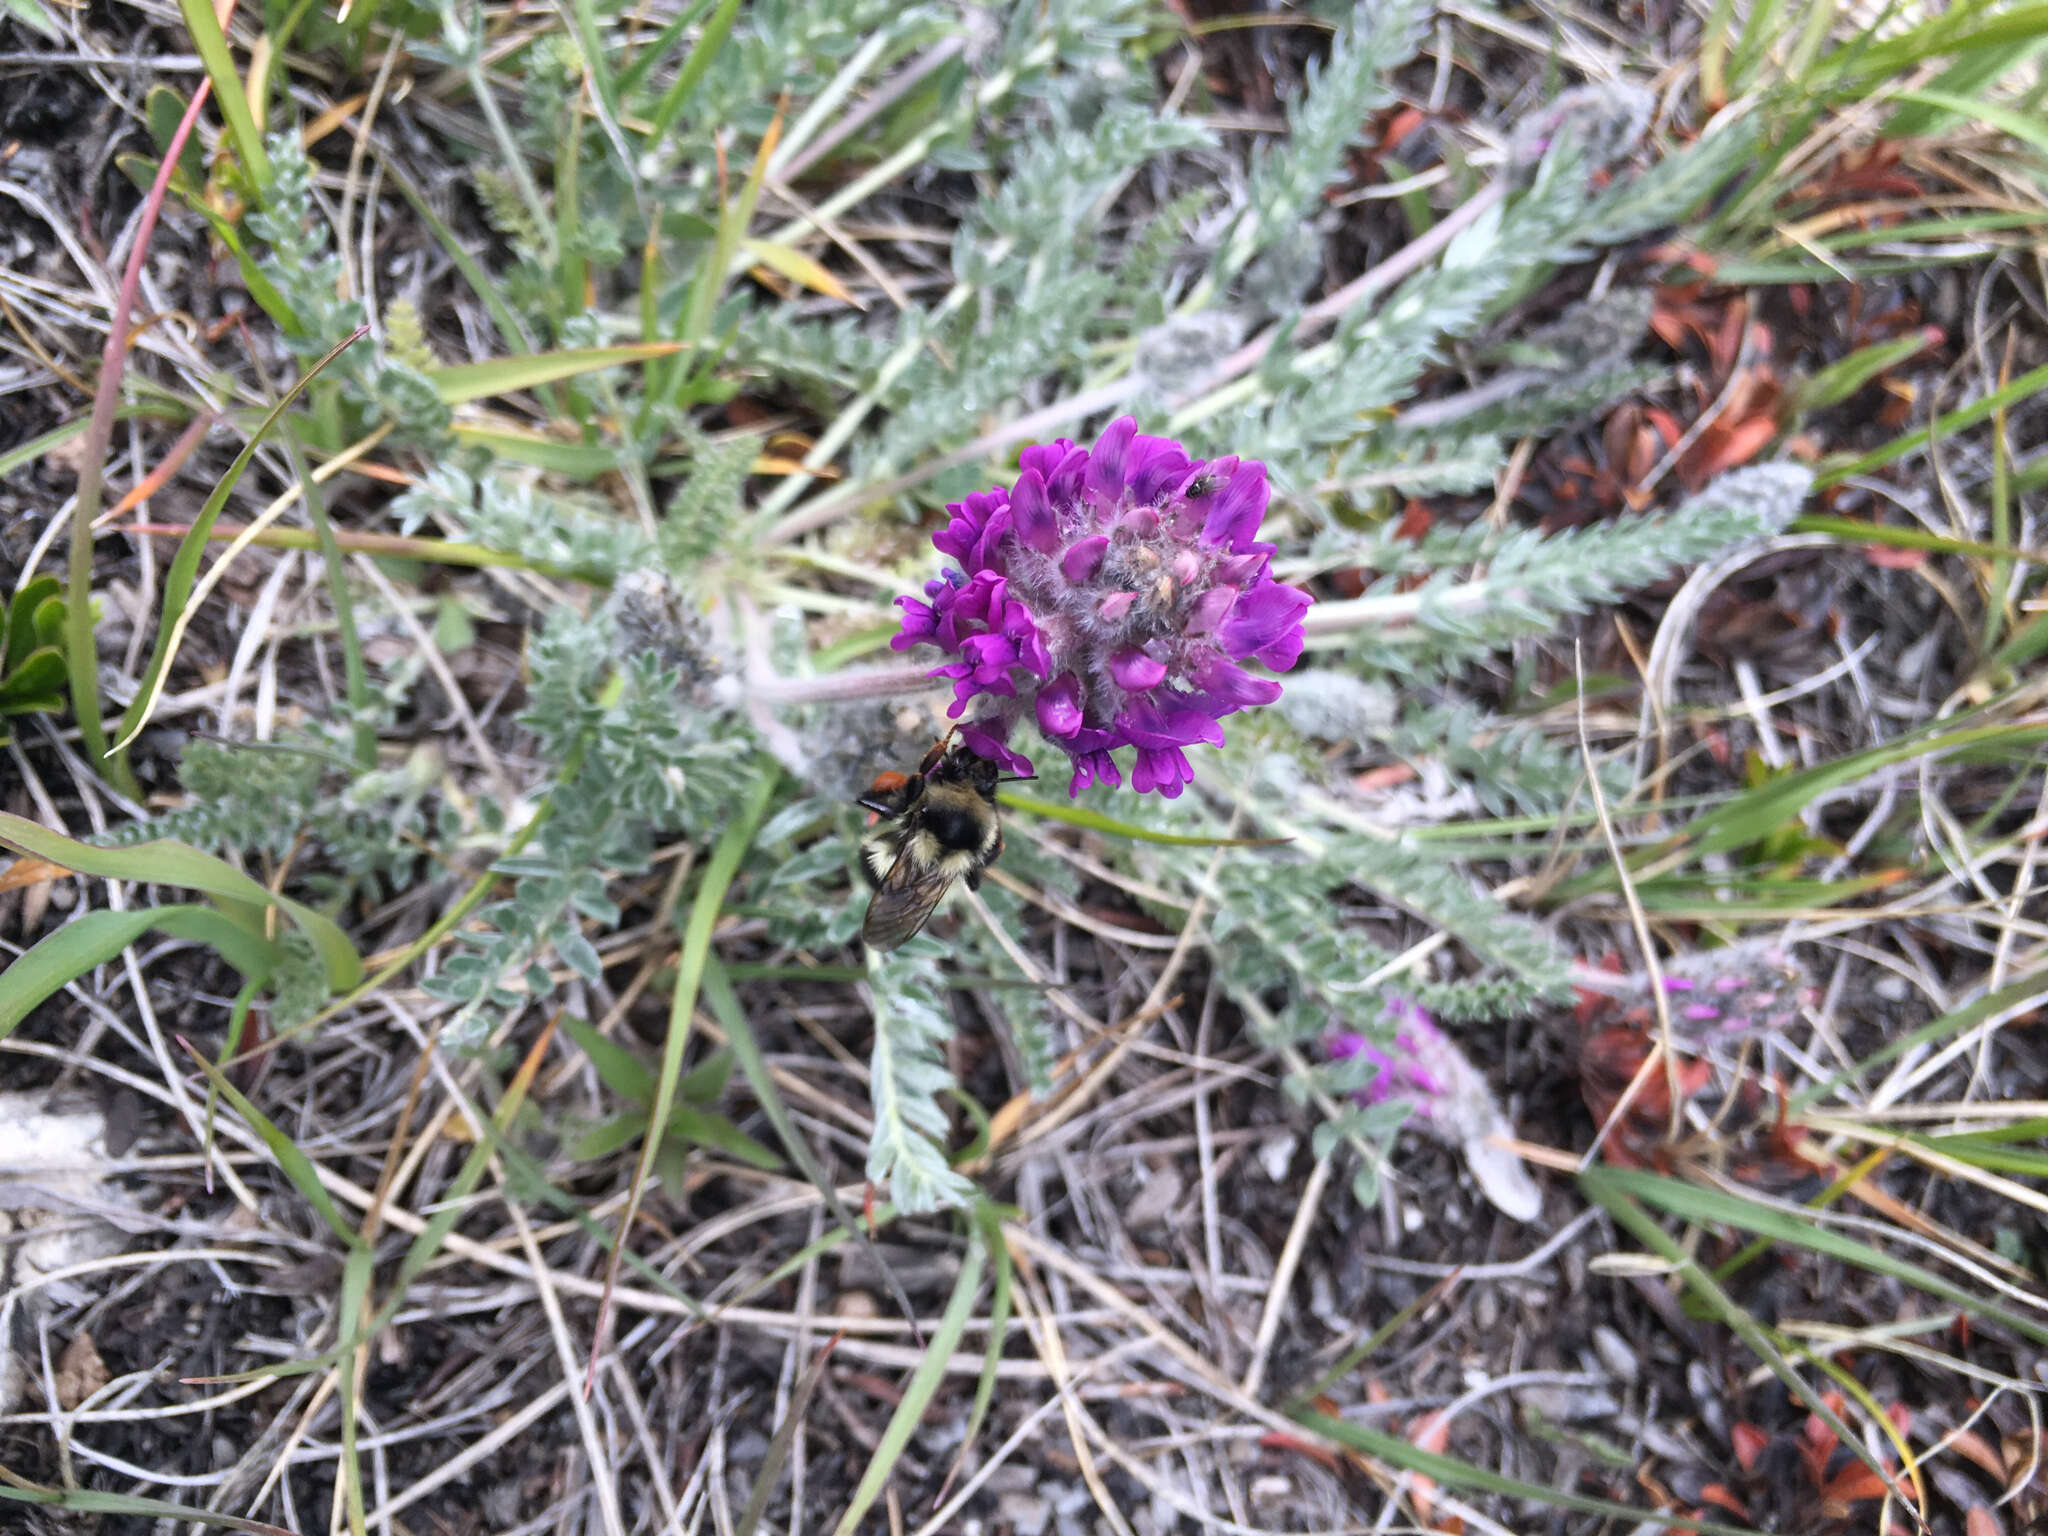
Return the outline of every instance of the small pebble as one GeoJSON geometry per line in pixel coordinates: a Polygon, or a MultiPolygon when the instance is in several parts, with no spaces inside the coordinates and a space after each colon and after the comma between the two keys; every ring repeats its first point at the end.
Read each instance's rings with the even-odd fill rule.
{"type": "Polygon", "coordinates": [[[1003,1494],[998,1501],[996,1517],[1009,1524],[1015,1536],[1042,1536],[1051,1522],[1053,1508],[1047,1500],[1027,1492],[1011,1491],[1003,1494]]]}
{"type": "Polygon", "coordinates": [[[1609,1325],[1597,1325],[1593,1333],[1593,1344],[1603,1364],[1611,1374],[1626,1383],[1634,1384],[1639,1378],[1639,1364],[1634,1350],[1618,1332],[1609,1325]]]}

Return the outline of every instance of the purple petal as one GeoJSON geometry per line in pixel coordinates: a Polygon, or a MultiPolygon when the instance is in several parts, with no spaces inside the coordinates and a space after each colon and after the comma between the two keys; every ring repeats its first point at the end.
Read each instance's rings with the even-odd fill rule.
{"type": "Polygon", "coordinates": [[[1178,798],[1185,784],[1192,781],[1192,773],[1185,756],[1178,748],[1169,747],[1157,749],[1140,749],[1130,781],[1135,792],[1142,793],[1155,791],[1167,798],[1178,798]]]}
{"type": "Polygon", "coordinates": [[[1204,524],[1203,536],[1210,544],[1240,550],[1254,540],[1265,513],[1269,497],[1265,466],[1256,460],[1240,465],[1225,487],[1211,501],[1204,524]]]}
{"type": "Polygon", "coordinates": [[[1104,430],[1091,452],[1084,487],[1087,493],[1103,505],[1112,506],[1121,501],[1127,489],[1126,465],[1136,431],[1135,417],[1126,416],[1117,419],[1104,430]]]}
{"type": "Polygon", "coordinates": [[[1071,440],[1062,438],[1048,444],[1034,445],[1024,448],[1019,457],[1021,471],[1038,473],[1043,481],[1050,483],[1062,465],[1077,448],[1071,440]]]}
{"type": "Polygon", "coordinates": [[[1098,608],[1099,615],[1104,621],[1115,622],[1122,619],[1135,603],[1137,595],[1133,592],[1124,591],[1111,594],[1103,599],[1098,608]]]}
{"type": "Polygon", "coordinates": [[[1087,451],[1067,444],[1065,453],[1054,461],[1050,470],[1041,465],[1037,466],[1045,481],[1048,499],[1056,511],[1068,510],[1077,502],[1091,458],[1087,451]]]}
{"type": "Polygon", "coordinates": [[[1116,723],[1130,742],[1142,749],[1165,750],[1204,742],[1220,746],[1224,740],[1222,729],[1213,717],[1200,709],[1187,707],[1164,709],[1148,702],[1134,701],[1116,715],[1116,723]]]}
{"type": "Polygon", "coordinates": [[[1062,570],[1069,580],[1078,584],[1090,580],[1101,567],[1109,546],[1108,536],[1098,534],[1081,539],[1069,547],[1062,559],[1062,570]]]}
{"type": "Polygon", "coordinates": [[[1055,739],[1070,738],[1078,732],[1084,722],[1081,683],[1074,674],[1068,673],[1038,691],[1036,710],[1039,727],[1044,734],[1055,739]]]}
{"type": "Polygon", "coordinates": [[[1189,609],[1183,625],[1184,632],[1190,635],[1206,634],[1217,628],[1229,614],[1239,595],[1236,587],[1226,584],[1212,587],[1195,600],[1189,609]]]}
{"type": "Polygon", "coordinates": [[[1028,777],[1033,776],[1033,765],[1030,759],[1011,749],[1004,740],[1001,732],[1007,725],[1007,720],[997,717],[962,726],[959,733],[961,741],[976,755],[997,763],[1006,771],[1028,777]]]}
{"type": "Polygon", "coordinates": [[[1155,686],[1165,679],[1167,671],[1165,664],[1139,651],[1127,650],[1111,656],[1107,664],[1110,674],[1119,686],[1130,692],[1142,692],[1155,686]]]}
{"type": "Polygon", "coordinates": [[[1058,537],[1057,521],[1046,495],[1045,480],[1036,470],[1024,470],[1010,490],[1010,507],[1014,531],[1023,544],[1041,553],[1051,553],[1056,546],[1058,537]]]}
{"type": "Polygon", "coordinates": [[[1217,630],[1217,640],[1233,658],[1256,654],[1276,644],[1291,630],[1299,637],[1301,616],[1312,601],[1307,592],[1273,583],[1267,583],[1241,594],[1228,619],[1217,630]]]}
{"type": "Polygon", "coordinates": [[[1273,671],[1284,672],[1291,670],[1298,660],[1304,647],[1305,637],[1302,629],[1297,627],[1287,631],[1276,641],[1252,653],[1252,657],[1273,671]]]}
{"type": "Polygon", "coordinates": [[[1212,571],[1212,580],[1218,583],[1234,585],[1240,588],[1250,587],[1265,575],[1272,547],[1265,546],[1219,562],[1212,571]]]}
{"type": "Polygon", "coordinates": [[[1017,651],[1013,642],[999,634],[987,633],[970,637],[962,642],[961,653],[972,666],[976,681],[985,684],[991,683],[1006,673],[1009,667],[1017,661],[1017,651]]]}
{"type": "Polygon", "coordinates": [[[1192,680],[1202,691],[1203,703],[1218,715],[1273,702],[1284,691],[1278,682],[1253,676],[1226,659],[1217,657],[1195,670],[1192,680]]]}
{"type": "Polygon", "coordinates": [[[892,650],[906,650],[917,644],[935,639],[938,617],[934,607],[912,597],[904,596],[896,599],[896,603],[903,609],[902,631],[890,641],[892,650]]]}
{"type": "Polygon", "coordinates": [[[1074,755],[1074,773],[1070,782],[1070,798],[1077,797],[1081,790],[1096,782],[1100,782],[1110,787],[1120,787],[1123,781],[1121,773],[1108,751],[1092,751],[1074,755]]]}
{"type": "Polygon", "coordinates": [[[1155,502],[1171,488],[1186,480],[1193,467],[1181,445],[1170,439],[1140,434],[1134,438],[1131,452],[1126,465],[1126,477],[1133,500],[1142,503],[1155,502]]]}
{"type": "Polygon", "coordinates": [[[1135,540],[1144,541],[1156,537],[1161,527],[1161,519],[1157,510],[1149,507],[1140,507],[1129,512],[1120,518],[1117,525],[1120,530],[1127,531],[1135,540]]]}

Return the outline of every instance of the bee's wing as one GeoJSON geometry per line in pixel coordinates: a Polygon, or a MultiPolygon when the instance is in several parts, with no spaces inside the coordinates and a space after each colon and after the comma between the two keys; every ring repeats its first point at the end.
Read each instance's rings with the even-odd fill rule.
{"type": "Polygon", "coordinates": [[[914,858],[907,845],[882,878],[863,921],[862,938],[868,947],[878,952],[892,950],[920,932],[955,879],[939,864],[914,858]]]}

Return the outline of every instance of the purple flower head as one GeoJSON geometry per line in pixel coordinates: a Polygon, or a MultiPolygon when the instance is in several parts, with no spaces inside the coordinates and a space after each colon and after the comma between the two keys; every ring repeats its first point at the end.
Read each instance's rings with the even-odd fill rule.
{"type": "Polygon", "coordinates": [[[1363,1106],[1402,1098],[1412,1105],[1412,1124],[1462,1151],[1467,1165],[1483,1192],[1499,1209],[1519,1220],[1531,1220],[1540,1212],[1541,1195],[1515,1153],[1499,1144],[1513,1132],[1484,1078],[1423,1007],[1409,999],[1391,995],[1372,1035],[1341,1026],[1324,1038],[1325,1053],[1333,1062],[1363,1058],[1375,1068],[1372,1079],[1352,1095],[1363,1106]]]}
{"type": "Polygon", "coordinates": [[[1388,997],[1375,1039],[1355,1030],[1339,1029],[1325,1039],[1325,1052],[1333,1061],[1364,1057],[1378,1069],[1370,1082],[1356,1092],[1357,1101],[1368,1106],[1396,1098],[1411,1100],[1417,1120],[1459,1141],[1499,1122],[1500,1112],[1484,1080],[1424,1008],[1407,998],[1388,997]]]}
{"type": "Polygon", "coordinates": [[[1665,963],[1663,979],[1675,1032],[1701,1046],[1756,1037],[1772,1038],[1784,1035],[1800,1022],[1803,1009],[1813,1004],[1817,996],[1804,969],[1788,951],[1776,945],[1751,943],[1680,957],[1665,963]]]}
{"type": "Polygon", "coordinates": [[[965,739],[972,750],[1026,773],[1030,761],[1008,745],[1013,726],[1026,716],[1072,759],[1071,795],[1096,781],[1177,797],[1194,776],[1185,748],[1222,742],[1221,717],[1278,698],[1279,683],[1244,670],[1244,661],[1288,671],[1301,654],[1308,593],[1276,583],[1269,570],[1273,546],[1255,541],[1269,498],[1264,465],[1254,461],[1193,459],[1173,440],[1139,434],[1133,417],[1112,422],[1090,450],[1064,440],[1024,449],[1016,481],[955,503],[932,544],[959,564],[925,585],[925,596],[897,598],[904,615],[893,649],[935,644],[953,658],[933,672],[954,682],[953,719],[977,707],[965,739]],[[1127,770],[1111,754],[1136,748],[1127,770]]]}

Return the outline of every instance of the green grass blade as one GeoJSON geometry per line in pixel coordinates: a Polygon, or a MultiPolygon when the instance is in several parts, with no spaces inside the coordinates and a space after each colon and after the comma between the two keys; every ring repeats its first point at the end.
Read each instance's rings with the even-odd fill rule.
{"type": "Polygon", "coordinates": [[[746,1505],[734,1527],[733,1536],[754,1536],[779,1481],[782,1469],[793,1447],[796,1432],[803,1423],[816,1388],[823,1376],[837,1337],[821,1348],[798,1380],[782,1421],[776,1429],[746,1505]]]}
{"type": "Polygon", "coordinates": [[[192,903],[127,911],[89,911],[43,938],[0,972],[0,1039],[4,1039],[35,1007],[74,980],[116,956],[150,929],[207,944],[252,982],[264,979],[275,969],[279,955],[275,945],[220,911],[192,903]]]}
{"type": "Polygon", "coordinates": [[[1292,839],[1241,839],[1161,833],[1073,804],[1058,802],[1001,790],[998,794],[999,801],[1007,809],[1130,840],[1177,846],[1212,847],[1258,847],[1282,845],[1292,839]]]}
{"type": "Polygon", "coordinates": [[[178,6],[209,78],[242,165],[261,200],[266,201],[273,182],[272,170],[230,49],[210,0],[178,0],[178,6]]]}
{"type": "Polygon", "coordinates": [[[689,27],[694,25],[713,0],[692,0],[652,39],[638,49],[631,60],[617,76],[617,88],[622,100],[638,90],[647,73],[664,59],[689,27]]]}
{"type": "MultiPolygon", "coordinates": [[[[725,966],[714,956],[706,961],[701,984],[705,1004],[726,1034],[730,1048],[757,1101],[788,1154],[816,1190],[837,1225],[865,1247],[871,1247],[867,1231],[839,1198],[834,1185],[787,1110],[757,1039],[733,989],[725,966]]],[[[893,1271],[876,1259],[893,1296],[907,1318],[915,1314],[893,1271]]],[[[882,1208],[877,1209],[875,1220],[879,1226],[882,1208]]]]}
{"type": "Polygon", "coordinates": [[[1886,1043],[1856,1065],[1792,1096],[1788,1107],[1793,1114],[1800,1113],[1857,1079],[1858,1075],[1927,1044],[1968,1032],[1984,1020],[2009,1010],[2023,1008],[2034,999],[2048,993],[2048,969],[2041,969],[1946,1015],[1886,1043]]]}
{"type": "Polygon", "coordinates": [[[249,1124],[277,1162],[280,1170],[352,1252],[365,1248],[361,1236],[344,1218],[321,1183],[313,1161],[292,1140],[253,1104],[224,1074],[181,1036],[180,1042],[209,1081],[249,1124]]]}
{"type": "Polygon", "coordinates": [[[1400,1437],[1310,1410],[1289,1413],[1294,1422],[1332,1442],[1396,1467],[1429,1477],[1444,1487],[1492,1494],[1605,1517],[1625,1530],[1641,1524],[1675,1527],[1704,1536],[1755,1536],[1754,1529],[1661,1512],[1519,1480],[1440,1454],[1429,1452],[1400,1437]]]}
{"type": "MultiPolygon", "coordinates": [[[[2043,365],[2012,381],[1991,394],[1937,417],[1928,427],[1900,437],[1850,461],[1825,467],[1815,478],[1814,490],[1822,490],[1917,452],[1931,442],[1974,425],[2048,388],[2048,365],[2043,365]]],[[[1720,281],[1730,281],[1724,273],[1717,275],[1720,281]]]]}
{"type": "MultiPolygon", "coordinates": [[[[341,1425],[341,1443],[338,1472],[343,1484],[345,1510],[351,1536],[366,1536],[366,1520],[358,1446],[358,1406],[360,1398],[359,1357],[363,1346],[341,1351],[336,1366],[341,1425]]],[[[344,1321],[363,1318],[375,1263],[375,1253],[367,1244],[352,1246],[345,1263],[337,1316],[344,1321]]]]}
{"type": "Polygon", "coordinates": [[[377,768],[378,741],[366,665],[355,618],[355,607],[347,582],[348,562],[343,558],[321,489],[296,438],[287,425],[280,433],[317,540],[343,662],[345,695],[349,714],[354,764],[359,773],[370,773],[377,768]]]}
{"type": "MultiPolygon", "coordinates": [[[[1815,1416],[1882,1481],[1886,1473],[1862,1442],[1783,1354],[1766,1331],[1628,1194],[1626,1183],[1610,1177],[1631,1171],[1597,1167],[1581,1174],[1580,1181],[1587,1194],[1646,1245],[1668,1261],[1687,1285],[1815,1416]]],[[[1679,1188],[1688,1195],[1716,1193],[1683,1184],[1679,1188]]]]}
{"type": "MultiPolygon", "coordinates": [[[[618,1228],[619,1239],[610,1256],[604,1283],[607,1302],[673,1109],[693,1015],[711,954],[711,936],[741,861],[764,817],[780,775],[769,771],[758,777],[714,848],[685,923],[666,1038],[650,1106],[649,1124],[618,1228]]],[[[600,1322],[598,1334],[601,1346],[604,1325],[600,1322]]]]}
{"type": "Polygon", "coordinates": [[[944,1376],[946,1364],[965,1331],[980,1285],[984,1256],[980,1243],[969,1243],[949,1304],[879,1441],[849,1506],[834,1529],[834,1536],[854,1536],[863,1517],[882,1492],[944,1376]]]}
{"type": "Polygon", "coordinates": [[[1926,88],[1904,90],[1896,93],[1895,100],[1955,114],[1966,120],[1976,119],[2038,150],[2048,151],[2048,125],[2039,118],[1981,97],[1964,95],[1941,89],[1926,88]]]}
{"type": "Polygon", "coordinates": [[[1923,550],[1968,558],[2020,560],[2048,564],[2048,551],[2031,550],[2021,546],[1955,538],[1916,527],[1871,523],[1849,517],[1817,514],[1798,516],[1788,526],[1792,532],[1824,533],[1850,543],[1923,550]]]}
{"type": "Polygon", "coordinates": [[[670,356],[682,349],[682,342],[657,341],[509,356],[480,363],[448,365],[425,370],[444,404],[457,405],[536,387],[604,369],[670,356]]]}
{"type": "Polygon", "coordinates": [[[135,696],[123,714],[112,751],[125,760],[125,749],[144,725],[163,688],[169,664],[189,615],[185,609],[196,582],[206,537],[264,437],[292,403],[341,352],[368,332],[367,323],[334,346],[298,379],[268,411],[207,498],[175,554],[164,579],[158,635],[135,696]]]}
{"type": "Polygon", "coordinates": [[[305,931],[320,953],[334,988],[352,987],[361,975],[361,960],[341,929],[330,919],[291,899],[274,893],[219,858],[173,840],[161,839],[119,848],[102,848],[82,843],[10,813],[0,812],[0,845],[89,876],[194,889],[217,898],[256,906],[277,905],[305,931]]]}
{"type": "Polygon", "coordinates": [[[1930,337],[1917,332],[1866,346],[1821,369],[1799,384],[1794,392],[1793,410],[1801,415],[1820,410],[1844,402],[1881,374],[1915,357],[1930,345],[1930,337]]]}
{"type": "Polygon", "coordinates": [[[733,26],[740,0],[719,0],[717,7],[699,37],[683,67],[656,107],[646,142],[651,149],[665,139],[715,60],[733,26]]]}
{"type": "MultiPolygon", "coordinates": [[[[1992,1319],[2036,1342],[2048,1344],[2048,1321],[2036,1321],[1983,1298],[1920,1265],[1903,1260],[1791,1212],[1743,1198],[1735,1194],[1636,1170],[1601,1167],[1586,1170],[1579,1176],[1590,1197],[1614,1210],[1620,1201],[1644,1201],[1693,1224],[1720,1224],[1809,1250],[1897,1280],[1981,1317],[1992,1319]]],[[[1701,1278],[1718,1293],[1718,1286],[1701,1270],[1701,1278]]]]}
{"type": "MultiPolygon", "coordinates": [[[[1697,818],[1674,837],[1637,856],[1630,862],[1638,872],[1667,864],[1678,858],[1699,858],[1752,844],[1790,821],[1821,795],[1846,787],[1883,768],[1935,754],[1985,749],[2024,749],[2048,739],[2048,725],[1984,725],[1944,731],[1953,719],[1928,722],[1891,742],[1777,778],[1697,818]]],[[[1617,877],[1612,867],[1602,867],[1556,888],[1551,899],[1561,902],[1614,887],[1617,877]]]]}
{"type": "Polygon", "coordinates": [[[1013,1282],[1013,1261],[1002,1235],[1002,1214],[986,1200],[977,1203],[974,1215],[976,1233],[981,1244],[994,1261],[992,1291],[985,1354],[959,1456],[953,1471],[956,1476],[975,1443],[993,1399],[1006,1340],[1013,1282]]]}
{"type": "Polygon", "coordinates": [[[253,1536],[299,1536],[288,1528],[148,1498],[83,1489],[61,1490],[0,1484],[0,1499],[82,1514],[121,1515],[238,1531],[253,1536]]]}

